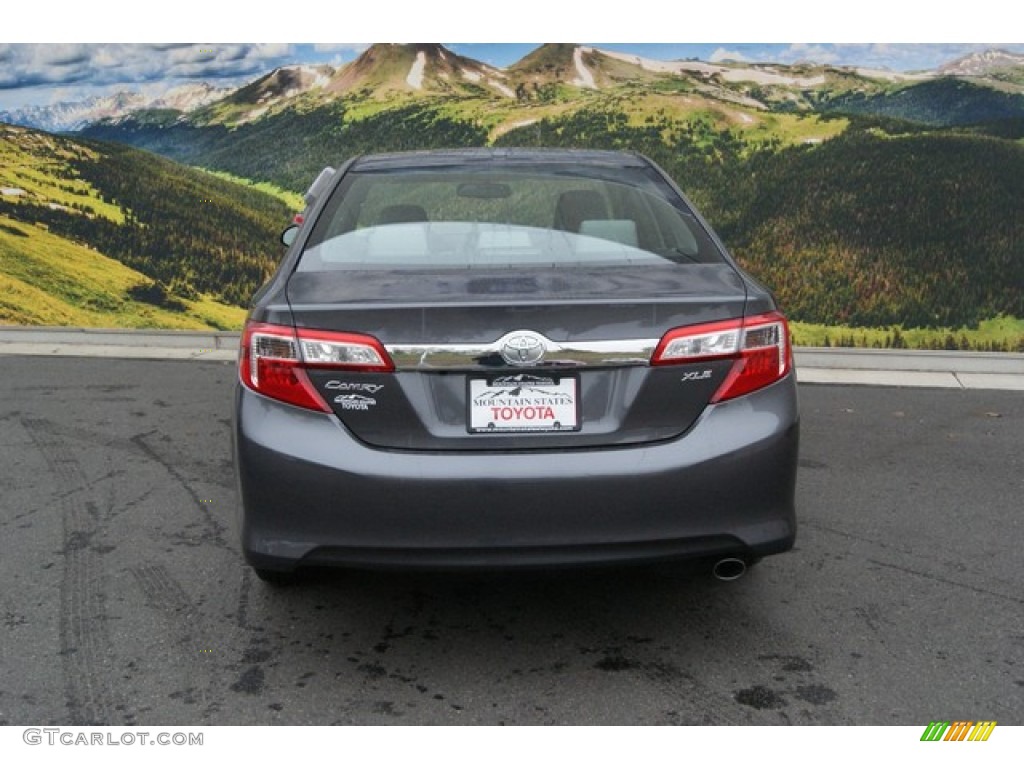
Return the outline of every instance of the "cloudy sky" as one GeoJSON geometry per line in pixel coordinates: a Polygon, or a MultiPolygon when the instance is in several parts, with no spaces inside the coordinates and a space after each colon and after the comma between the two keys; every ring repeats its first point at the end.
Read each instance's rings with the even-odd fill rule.
{"type": "Polygon", "coordinates": [[[336,0],[303,0],[298,4],[280,4],[258,13],[204,0],[180,0],[161,6],[159,15],[140,13],[137,0],[47,0],[46,4],[29,2],[6,3],[0,28],[0,110],[81,99],[128,89],[156,97],[173,85],[202,80],[216,86],[238,86],[284,64],[324,62],[339,65],[354,58],[368,43],[433,40],[496,41],[491,43],[446,43],[459,53],[502,67],[513,63],[541,42],[577,41],[657,59],[697,58],[710,61],[726,59],[788,63],[799,61],[887,68],[900,71],[930,69],[974,50],[997,47],[1024,53],[1024,43],[989,43],[1020,27],[1009,22],[1003,0],[971,0],[970,6],[934,0],[926,11],[887,0],[857,0],[856,4],[837,4],[819,0],[730,0],[720,3],[665,4],[662,0],[630,0],[604,11],[592,4],[553,3],[549,0],[388,0],[371,3],[347,3],[336,0]],[[247,41],[285,38],[311,42],[256,44],[247,41]],[[235,41],[174,43],[174,39],[235,41]],[[364,42],[331,43],[336,39],[364,42]]]}
{"type": "Polygon", "coordinates": [[[120,90],[132,90],[156,94],[174,85],[192,81],[204,81],[214,85],[239,85],[283,64],[307,61],[352,58],[360,46],[299,46],[287,44],[222,44],[210,43],[166,44],[123,44],[63,43],[59,44],[0,44],[0,109],[9,109],[28,104],[48,104],[63,101],[77,101],[92,95],[105,94],[120,90]]]}
{"type": "MultiPolygon", "coordinates": [[[[242,44],[236,43],[142,44],[47,43],[43,44],[0,44],[0,110],[65,101],[77,101],[92,95],[103,95],[120,90],[134,90],[157,96],[169,87],[191,81],[201,81],[220,86],[238,86],[281,65],[299,63],[328,63],[339,65],[354,58],[367,44],[242,44]]],[[[974,50],[982,50],[997,44],[759,44],[715,43],[685,44],[661,43],[598,43],[594,46],[660,59],[699,58],[706,61],[731,60],[790,63],[799,61],[887,68],[901,71],[930,69],[974,50]]],[[[448,44],[456,52],[499,66],[510,65],[534,48],[536,44],[448,44]]],[[[1002,44],[997,46],[1024,53],[1024,44],[1002,44]]]]}

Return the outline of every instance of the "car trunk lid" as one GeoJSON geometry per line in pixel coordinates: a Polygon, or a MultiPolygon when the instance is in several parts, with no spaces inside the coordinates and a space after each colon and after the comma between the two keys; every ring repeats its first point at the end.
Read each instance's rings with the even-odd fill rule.
{"type": "Polygon", "coordinates": [[[312,368],[308,377],[342,423],[361,440],[379,448],[417,450],[507,450],[626,445],[672,438],[685,432],[699,416],[733,365],[727,358],[652,368],[650,358],[661,337],[673,328],[742,317],[746,298],[744,283],[729,264],[719,263],[637,267],[515,270],[342,270],[292,273],[288,286],[288,297],[296,327],[368,334],[381,342],[395,364],[395,372],[344,372],[312,368]]]}

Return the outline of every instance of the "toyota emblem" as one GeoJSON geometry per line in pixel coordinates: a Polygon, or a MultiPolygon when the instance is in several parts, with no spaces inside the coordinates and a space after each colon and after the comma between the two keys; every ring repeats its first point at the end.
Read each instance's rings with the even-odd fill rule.
{"type": "Polygon", "coordinates": [[[542,359],[546,351],[544,339],[536,333],[528,332],[514,332],[505,339],[500,351],[503,358],[509,365],[523,366],[536,364],[542,359]]]}

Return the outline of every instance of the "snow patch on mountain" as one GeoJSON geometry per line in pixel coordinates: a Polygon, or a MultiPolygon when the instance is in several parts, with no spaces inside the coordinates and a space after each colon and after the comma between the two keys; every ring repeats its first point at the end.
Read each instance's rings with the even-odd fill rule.
{"type": "Polygon", "coordinates": [[[572,81],[573,85],[597,90],[597,85],[592,73],[585,65],[582,58],[584,51],[582,47],[575,47],[573,55],[573,62],[577,72],[578,77],[572,81]]]}
{"type": "Polygon", "coordinates": [[[149,105],[150,108],[166,108],[173,109],[183,112],[188,112],[222,98],[232,92],[234,88],[216,88],[204,82],[198,83],[187,83],[171,88],[149,105]]]}
{"type": "Polygon", "coordinates": [[[722,78],[728,82],[753,82],[763,85],[784,85],[804,88],[822,85],[826,82],[824,74],[808,77],[798,77],[780,74],[768,68],[744,68],[734,69],[730,68],[721,73],[722,78]]]}
{"type": "Polygon", "coordinates": [[[160,95],[146,95],[133,91],[122,91],[106,96],[94,96],[81,101],[24,107],[16,110],[0,112],[0,122],[23,125],[51,132],[76,131],[100,119],[118,119],[140,109],[172,109],[183,112],[191,111],[225,96],[233,90],[229,88],[215,88],[205,83],[187,83],[169,89],[160,95]]]}
{"type": "Polygon", "coordinates": [[[328,83],[330,78],[331,70],[323,67],[317,67],[305,65],[300,65],[293,68],[297,71],[301,73],[311,80],[309,88],[323,87],[328,83]]]}
{"type": "Polygon", "coordinates": [[[726,71],[727,68],[699,61],[665,61],[650,59],[634,55],[601,49],[597,49],[599,53],[605,56],[639,66],[648,71],[656,73],[673,74],[680,74],[684,72],[694,72],[699,74],[710,75],[726,71]]]}
{"type": "Polygon", "coordinates": [[[32,106],[8,112],[0,112],[0,122],[4,122],[27,126],[53,132],[76,130],[96,120],[121,116],[133,110],[143,108],[146,104],[146,99],[140,94],[132,92],[119,92],[110,96],[100,97],[95,96],[79,102],[61,102],[56,104],[41,106],[32,106]]]}
{"type": "Polygon", "coordinates": [[[947,63],[938,68],[938,73],[943,75],[970,76],[984,76],[1005,70],[1024,68],[1024,54],[1019,54],[999,49],[989,49],[984,51],[976,52],[947,63]]]}
{"type": "Polygon", "coordinates": [[[904,82],[925,80],[933,78],[934,74],[930,72],[906,73],[883,69],[858,67],[854,71],[860,76],[878,80],[884,80],[892,82],[904,82]]]}
{"type": "Polygon", "coordinates": [[[419,51],[412,65],[406,78],[406,82],[413,88],[421,91],[423,87],[423,78],[426,65],[426,55],[424,51],[419,51]]]}
{"type": "Polygon", "coordinates": [[[504,84],[499,82],[495,79],[492,78],[488,80],[489,84],[500,92],[505,96],[509,98],[514,98],[515,94],[509,87],[504,84]]]}
{"type": "Polygon", "coordinates": [[[707,77],[718,75],[728,82],[753,82],[764,85],[783,85],[801,87],[814,87],[825,83],[825,76],[800,77],[781,74],[769,67],[730,67],[696,60],[670,61],[655,60],[633,55],[598,49],[602,55],[639,66],[645,70],[656,73],[681,75],[687,73],[697,74],[707,77]]]}

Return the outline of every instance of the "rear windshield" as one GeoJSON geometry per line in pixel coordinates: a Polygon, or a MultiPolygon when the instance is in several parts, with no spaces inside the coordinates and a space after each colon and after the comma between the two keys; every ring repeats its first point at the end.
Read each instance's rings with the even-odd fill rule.
{"type": "Polygon", "coordinates": [[[466,166],[348,173],[317,220],[297,267],[299,271],[346,269],[560,267],[722,262],[721,254],[687,206],[652,168],[595,168],[567,165],[539,167],[489,167],[483,168],[466,166]]]}

